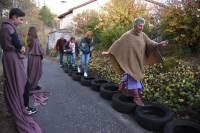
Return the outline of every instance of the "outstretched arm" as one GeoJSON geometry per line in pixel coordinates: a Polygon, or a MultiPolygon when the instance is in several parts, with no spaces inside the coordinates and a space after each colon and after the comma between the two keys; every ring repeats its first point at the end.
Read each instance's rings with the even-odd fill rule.
{"type": "Polygon", "coordinates": [[[103,50],[102,55],[110,55],[110,52],[106,51],[104,51],[103,50]]]}
{"type": "Polygon", "coordinates": [[[160,43],[156,42],[153,40],[151,40],[144,32],[144,38],[147,45],[147,46],[151,47],[155,47],[166,46],[168,45],[168,40],[162,41],[160,43]]]}
{"type": "Polygon", "coordinates": [[[168,40],[164,40],[166,41],[162,41],[157,45],[163,46],[167,46],[168,44],[168,40]]]}

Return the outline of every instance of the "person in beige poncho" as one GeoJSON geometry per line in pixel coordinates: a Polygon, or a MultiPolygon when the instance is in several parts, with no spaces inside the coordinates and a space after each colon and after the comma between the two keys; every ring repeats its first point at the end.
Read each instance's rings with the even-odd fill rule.
{"type": "Polygon", "coordinates": [[[143,83],[140,81],[143,79],[144,75],[144,65],[158,63],[162,61],[162,59],[160,55],[156,49],[160,46],[166,46],[168,43],[168,41],[162,41],[158,43],[152,40],[143,32],[142,31],[144,27],[145,22],[144,18],[140,17],[137,17],[133,22],[133,26],[134,28],[130,30],[125,33],[116,41],[114,43],[109,49],[108,51],[103,51],[102,54],[105,55],[109,55],[112,57],[115,64],[114,67],[122,73],[124,74],[121,81],[119,85],[119,91],[123,92],[126,86],[128,90],[131,90],[133,97],[133,101],[139,106],[144,106],[144,104],[142,100],[141,99],[140,93],[143,88],[143,83]]]}

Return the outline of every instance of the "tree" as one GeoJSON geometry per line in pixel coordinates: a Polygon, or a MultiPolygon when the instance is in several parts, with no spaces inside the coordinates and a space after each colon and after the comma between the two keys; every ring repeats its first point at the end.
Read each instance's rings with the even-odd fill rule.
{"type": "Polygon", "coordinates": [[[91,30],[91,31],[95,29],[95,27],[98,23],[98,15],[97,11],[93,10],[85,10],[87,11],[83,11],[83,12],[76,15],[73,19],[74,20],[76,29],[75,29],[77,34],[82,33],[84,33],[86,31],[91,30]]]}
{"type": "MultiPolygon", "coordinates": [[[[132,27],[132,22],[134,19],[135,18],[139,16],[143,16],[147,21],[149,20],[148,13],[146,9],[146,5],[139,4],[135,4],[135,1],[131,0],[109,0],[111,1],[107,3],[103,9],[104,9],[103,14],[102,12],[99,16],[99,23],[96,27],[100,32],[101,43],[99,46],[102,48],[107,48],[111,46],[114,41],[120,37],[123,33],[131,29],[132,27]]],[[[145,30],[147,33],[148,29],[148,23],[145,27],[145,30]]]]}
{"type": "Polygon", "coordinates": [[[200,24],[199,26],[200,20],[200,13],[199,11],[200,7],[200,3],[197,1],[193,0],[186,0],[181,2],[176,4],[177,5],[171,6],[166,10],[162,17],[163,17],[162,21],[161,22],[161,28],[164,34],[163,35],[167,37],[176,43],[184,45],[188,47],[191,51],[191,53],[195,53],[195,51],[197,52],[199,46],[200,48],[200,24]]]}
{"type": "Polygon", "coordinates": [[[49,27],[53,27],[55,22],[54,23],[54,19],[53,15],[48,7],[44,6],[43,6],[40,11],[39,15],[41,16],[41,20],[43,21],[45,25],[49,27]]]}
{"type": "Polygon", "coordinates": [[[4,1],[0,1],[0,21],[2,18],[3,14],[2,14],[4,9],[10,8],[8,7],[11,5],[11,1],[9,0],[5,1],[5,0],[4,1]]]}

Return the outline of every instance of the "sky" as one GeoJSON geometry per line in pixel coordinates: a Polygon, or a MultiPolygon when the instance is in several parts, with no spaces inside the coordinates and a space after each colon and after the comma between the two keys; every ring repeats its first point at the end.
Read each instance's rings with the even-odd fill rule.
{"type": "MultiPolygon", "coordinates": [[[[59,15],[63,13],[69,11],[67,10],[73,7],[88,1],[90,0],[35,0],[38,5],[38,2],[40,7],[44,5],[44,3],[47,7],[48,6],[52,13],[57,14],[55,15],[59,15]],[[60,2],[62,1],[67,1],[64,3],[60,2]]],[[[108,0],[97,0],[98,4],[98,5],[99,6],[94,8],[98,8],[105,4],[108,0]]]]}
{"type": "MultiPolygon", "coordinates": [[[[44,5],[48,6],[52,13],[56,14],[57,15],[61,15],[63,13],[67,12],[68,10],[69,9],[73,7],[81,4],[90,0],[35,0],[36,4],[38,5],[39,2],[39,6],[42,7],[44,5]],[[60,2],[62,1],[67,1],[64,3],[60,2]]],[[[94,9],[95,8],[97,9],[104,5],[105,3],[109,1],[110,0],[97,0],[98,4],[97,5],[99,6],[95,7],[91,7],[94,9]]],[[[154,0],[160,2],[164,2],[167,0],[154,0]]]]}

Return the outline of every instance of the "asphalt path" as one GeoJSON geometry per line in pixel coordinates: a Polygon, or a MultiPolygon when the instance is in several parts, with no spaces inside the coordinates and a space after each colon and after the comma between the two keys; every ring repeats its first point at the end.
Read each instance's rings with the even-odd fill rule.
{"type": "Polygon", "coordinates": [[[140,127],[134,120],[132,115],[122,114],[114,110],[111,106],[111,102],[103,99],[100,97],[99,93],[96,92],[87,87],[82,86],[79,82],[75,81],[59,67],[59,64],[48,59],[43,59],[43,74],[39,84],[44,89],[41,89],[45,91],[49,91],[53,94],[49,98],[47,105],[43,106],[39,106],[37,107],[39,111],[34,117],[41,127],[44,133],[149,133],[149,132],[140,127]]]}

